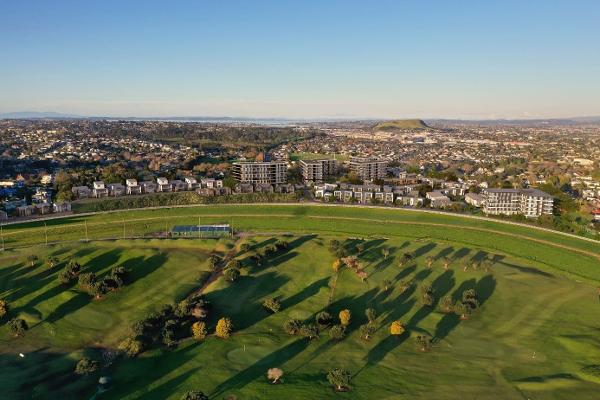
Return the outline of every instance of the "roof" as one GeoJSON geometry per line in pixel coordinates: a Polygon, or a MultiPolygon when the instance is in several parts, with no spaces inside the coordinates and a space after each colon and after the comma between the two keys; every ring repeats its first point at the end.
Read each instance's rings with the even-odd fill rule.
{"type": "Polygon", "coordinates": [[[174,226],[170,231],[180,233],[191,232],[228,232],[231,230],[229,224],[223,224],[219,225],[178,225],[174,226]]]}

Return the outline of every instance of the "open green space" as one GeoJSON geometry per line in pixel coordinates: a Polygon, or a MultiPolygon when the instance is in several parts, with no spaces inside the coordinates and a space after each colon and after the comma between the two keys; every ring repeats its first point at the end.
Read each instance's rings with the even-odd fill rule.
{"type": "Polygon", "coordinates": [[[183,208],[124,212],[71,218],[4,228],[7,250],[0,254],[0,298],[9,302],[9,312],[0,325],[0,379],[6,399],[86,399],[94,397],[99,376],[111,376],[112,385],[96,399],[178,399],[186,390],[201,390],[213,399],[348,398],[354,399],[441,398],[502,398],[595,399],[600,388],[600,341],[598,317],[600,304],[596,288],[600,281],[599,244],[548,232],[493,222],[383,209],[248,205],[183,208]],[[212,306],[206,321],[210,335],[203,342],[184,337],[174,348],[157,346],[133,358],[122,356],[95,374],[84,378],[73,373],[78,360],[85,356],[102,361],[102,355],[128,336],[131,325],[167,303],[176,303],[199,289],[212,306]],[[66,262],[73,260],[102,277],[115,266],[125,266],[130,272],[130,284],[97,300],[73,285],[61,285],[56,278],[66,262]],[[326,309],[336,318],[342,309],[351,310],[351,322],[342,341],[331,340],[326,328],[313,340],[286,334],[282,324],[291,318],[314,323],[316,314],[326,309]],[[150,238],[153,234],[178,224],[195,224],[229,221],[240,235],[218,240],[150,238]],[[207,287],[199,279],[210,271],[210,254],[237,258],[242,263],[240,279],[230,284],[216,273],[207,287]],[[481,306],[466,320],[444,310],[440,300],[449,295],[456,302],[468,288],[476,291],[481,306]],[[368,276],[364,282],[347,266],[335,273],[332,267],[336,256],[330,248],[331,239],[342,242],[347,253],[355,255],[368,276]],[[349,392],[335,393],[325,376],[330,368],[344,368],[352,374],[349,392]],[[232,337],[224,340],[211,335],[220,317],[229,317],[234,325],[232,337]],[[367,322],[365,309],[376,309],[375,333],[369,341],[360,337],[359,327],[367,322]],[[288,248],[266,256],[259,266],[251,258],[278,240],[286,240],[288,248]],[[12,336],[5,321],[22,317],[30,327],[23,337],[12,336]],[[271,385],[266,376],[268,368],[282,368],[282,384],[271,385]],[[422,305],[421,290],[427,284],[434,289],[434,305],[422,305]],[[282,302],[280,312],[267,312],[261,303],[274,296],[282,302]],[[402,321],[407,331],[398,337],[389,335],[391,321],[402,321]],[[422,352],[416,344],[418,334],[432,339],[431,350],[422,352]],[[61,263],[51,268],[43,262],[49,256],[57,257],[61,263]],[[490,266],[474,268],[481,260],[491,260],[490,266]],[[31,267],[29,255],[39,257],[31,267]],[[402,262],[407,253],[414,257],[402,262]]]}

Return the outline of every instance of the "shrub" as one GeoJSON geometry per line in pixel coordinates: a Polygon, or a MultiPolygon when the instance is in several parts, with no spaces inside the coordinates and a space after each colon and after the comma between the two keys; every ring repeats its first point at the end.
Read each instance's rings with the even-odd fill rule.
{"type": "Polygon", "coordinates": [[[342,326],[349,326],[351,321],[351,312],[347,309],[343,309],[345,310],[340,311],[339,316],[340,322],[342,326]]]}
{"type": "Polygon", "coordinates": [[[0,299],[0,319],[4,317],[8,312],[9,307],[7,302],[5,301],[7,300],[0,299]]]}
{"type": "Polygon", "coordinates": [[[349,383],[351,378],[351,374],[347,371],[343,369],[337,368],[335,369],[330,369],[327,375],[327,378],[330,384],[334,386],[337,391],[341,391],[341,390],[349,388],[349,383]]]}
{"type": "Polygon", "coordinates": [[[95,284],[97,280],[96,274],[92,272],[88,272],[90,273],[84,273],[79,275],[78,280],[78,285],[83,289],[88,290],[91,286],[95,284]]]}
{"type": "Polygon", "coordinates": [[[221,338],[226,339],[230,337],[232,331],[233,325],[230,319],[225,317],[220,319],[219,320],[216,327],[215,334],[216,336],[221,338]]]}
{"type": "Polygon", "coordinates": [[[331,315],[326,311],[321,311],[316,315],[315,320],[318,326],[321,327],[326,327],[330,325],[333,319],[331,315]]]}
{"type": "Polygon", "coordinates": [[[181,400],[208,400],[209,398],[203,392],[199,391],[187,391],[182,395],[181,400]]]}
{"type": "Polygon", "coordinates": [[[403,325],[400,321],[395,321],[391,323],[390,328],[390,334],[393,335],[397,336],[402,335],[405,331],[405,329],[403,325]]]}
{"type": "Polygon", "coordinates": [[[421,287],[421,301],[424,306],[431,306],[433,305],[435,301],[434,292],[431,286],[426,284],[421,287]]]}
{"type": "Polygon", "coordinates": [[[341,325],[333,325],[329,331],[329,335],[331,339],[336,340],[340,340],[344,338],[345,334],[345,327],[341,325]]]}
{"type": "Polygon", "coordinates": [[[451,312],[452,312],[453,308],[452,296],[444,296],[440,301],[440,307],[442,311],[446,313],[451,312]]]}
{"type": "Polygon", "coordinates": [[[300,335],[311,340],[318,337],[319,336],[319,332],[317,327],[313,324],[305,324],[300,327],[299,332],[300,335]]]}
{"type": "Polygon", "coordinates": [[[129,357],[134,357],[141,353],[144,349],[142,341],[132,338],[127,338],[121,342],[118,347],[121,351],[125,352],[129,357]]]}
{"type": "Polygon", "coordinates": [[[281,303],[275,298],[271,298],[266,300],[262,303],[263,307],[270,311],[274,313],[277,313],[281,308],[281,303]]]}
{"type": "Polygon", "coordinates": [[[360,337],[364,339],[368,341],[375,332],[375,327],[372,323],[368,323],[360,326],[359,331],[360,337]]]}
{"type": "Polygon", "coordinates": [[[89,375],[95,372],[99,369],[99,362],[88,358],[82,358],[77,364],[75,369],[75,373],[78,375],[89,375]]]}
{"type": "Polygon", "coordinates": [[[28,325],[25,320],[19,318],[15,318],[9,321],[9,329],[11,333],[15,336],[23,336],[28,329],[28,325]]]}
{"type": "Polygon", "coordinates": [[[299,334],[300,329],[302,325],[300,320],[296,319],[290,319],[285,322],[283,326],[285,332],[289,335],[294,335],[299,334]]]}
{"type": "Polygon", "coordinates": [[[277,382],[283,375],[283,371],[279,368],[269,368],[267,372],[267,376],[269,380],[273,383],[277,383],[277,382]]]}
{"type": "Polygon", "coordinates": [[[236,268],[230,268],[226,269],[223,276],[227,281],[232,282],[233,282],[239,278],[240,274],[240,270],[236,268]]]}
{"type": "Polygon", "coordinates": [[[207,334],[207,330],[206,325],[204,322],[199,321],[192,324],[192,334],[195,340],[204,340],[207,334]]]}

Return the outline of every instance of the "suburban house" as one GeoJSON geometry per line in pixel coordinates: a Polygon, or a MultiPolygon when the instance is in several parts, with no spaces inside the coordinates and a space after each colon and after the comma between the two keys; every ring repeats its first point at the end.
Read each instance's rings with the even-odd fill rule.
{"type": "Polygon", "coordinates": [[[120,183],[111,183],[107,185],[108,192],[109,190],[109,195],[114,197],[121,196],[126,192],[125,186],[120,183]]]}
{"type": "Polygon", "coordinates": [[[444,194],[441,191],[437,190],[436,191],[428,192],[426,194],[426,198],[430,200],[431,202],[430,204],[431,208],[443,208],[447,207],[451,204],[451,200],[444,194]]]}
{"type": "Polygon", "coordinates": [[[184,177],[184,181],[187,186],[187,189],[190,190],[194,190],[198,188],[199,187],[198,183],[196,179],[192,177],[184,177]]]}
{"type": "Polygon", "coordinates": [[[172,180],[170,183],[172,188],[172,192],[173,190],[174,192],[187,190],[188,186],[184,181],[180,180],[172,180]]]}
{"type": "Polygon", "coordinates": [[[172,188],[167,178],[163,177],[159,177],[156,181],[157,187],[157,192],[168,192],[172,190],[172,188]]]}
{"type": "Polygon", "coordinates": [[[484,196],[483,196],[479,194],[470,192],[465,195],[465,202],[468,204],[478,208],[482,207],[484,202],[484,196]]]}
{"type": "Polygon", "coordinates": [[[89,198],[92,192],[88,186],[73,186],[71,190],[74,195],[78,198],[89,198]]]}
{"type": "Polygon", "coordinates": [[[156,183],[152,181],[144,181],[140,183],[140,185],[142,192],[143,193],[147,194],[148,193],[155,193],[156,191],[156,183]]]}
{"type": "Polygon", "coordinates": [[[103,197],[107,197],[109,194],[108,190],[105,186],[104,182],[102,181],[96,181],[94,182],[93,183],[93,196],[97,198],[103,197]]]}
{"type": "Polygon", "coordinates": [[[53,206],[53,212],[56,213],[60,213],[67,212],[71,211],[71,204],[68,202],[64,202],[60,203],[54,203],[53,206]]]}
{"type": "Polygon", "coordinates": [[[138,183],[136,179],[126,179],[126,193],[131,195],[132,194],[140,194],[142,193],[142,189],[140,185],[138,185],[138,183]]]}

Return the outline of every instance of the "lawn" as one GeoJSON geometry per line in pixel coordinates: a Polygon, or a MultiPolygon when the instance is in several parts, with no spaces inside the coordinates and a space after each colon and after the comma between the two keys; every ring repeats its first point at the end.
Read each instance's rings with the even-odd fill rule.
{"type": "MultiPolygon", "coordinates": [[[[229,284],[220,277],[203,290],[213,307],[207,320],[211,333],[219,317],[230,317],[234,325],[234,334],[228,341],[211,336],[201,343],[186,338],[174,349],[156,348],[131,359],[124,357],[101,372],[113,378],[112,388],[97,399],[178,399],[185,390],[200,389],[214,398],[262,399],[331,398],[365,399],[380,398],[562,398],[595,399],[600,388],[597,377],[587,372],[600,362],[598,276],[595,244],[543,232],[530,233],[524,228],[450,218],[443,221],[449,226],[426,225],[441,222],[440,217],[383,210],[280,207],[241,206],[237,207],[203,207],[180,209],[123,213],[89,217],[87,227],[105,233],[119,232],[119,218],[144,220],[140,233],[165,224],[189,223],[200,214],[204,222],[228,220],[247,234],[241,238],[169,240],[150,239],[79,242],[11,249],[0,255],[0,297],[9,301],[12,315],[26,319],[31,329],[21,338],[12,338],[6,326],[0,327],[0,380],[5,398],[92,398],[99,375],[83,378],[72,374],[77,360],[84,355],[99,358],[102,349],[113,348],[128,334],[128,326],[166,303],[174,303],[200,287],[198,277],[209,268],[207,259],[211,252],[236,254],[243,266],[240,280],[229,284]],[[132,273],[132,284],[99,300],[57,282],[58,266],[51,270],[40,262],[51,254],[64,261],[75,260],[101,276],[114,266],[125,265],[132,273]],[[345,339],[333,342],[325,329],[314,341],[285,334],[281,326],[290,317],[312,322],[316,313],[326,310],[335,316],[345,307],[353,313],[345,339]],[[351,269],[344,268],[336,275],[331,267],[335,258],[328,246],[331,239],[343,240],[349,252],[356,253],[359,242],[365,249],[357,255],[369,276],[363,283],[351,269]],[[458,300],[465,289],[476,289],[481,305],[467,321],[442,311],[438,303],[444,295],[458,300]],[[327,382],[326,371],[337,366],[352,372],[351,391],[336,394],[327,382]],[[289,248],[271,256],[259,267],[248,258],[279,238],[289,241],[289,248]],[[368,342],[359,337],[358,327],[366,321],[365,308],[377,310],[376,333],[368,342]],[[436,302],[433,307],[421,305],[420,290],[425,283],[434,287],[436,302]],[[283,310],[271,315],[260,304],[270,296],[280,298],[283,310]],[[268,384],[266,370],[277,366],[284,371],[283,384],[268,384]],[[487,258],[495,260],[491,269],[463,269],[468,262],[487,258]],[[396,319],[404,323],[408,332],[398,338],[389,335],[389,324],[396,319]],[[418,334],[433,338],[432,350],[421,353],[414,340],[418,334]],[[417,257],[401,266],[399,261],[405,252],[417,257]],[[26,256],[36,254],[41,260],[31,268],[26,256]],[[445,256],[452,261],[447,272],[441,264],[445,256]],[[249,252],[238,251],[242,242],[251,244],[249,252]],[[401,292],[401,282],[413,282],[408,291],[401,292]],[[392,281],[391,290],[384,291],[383,280],[392,281]],[[425,263],[430,256],[434,262],[430,270],[425,263]],[[552,246],[551,239],[567,248],[552,246]],[[261,216],[271,211],[271,219],[261,216]],[[385,259],[382,249],[390,250],[385,259]]],[[[70,238],[80,217],[51,224],[70,238]]],[[[29,229],[12,227],[13,233],[29,229]]]]}

